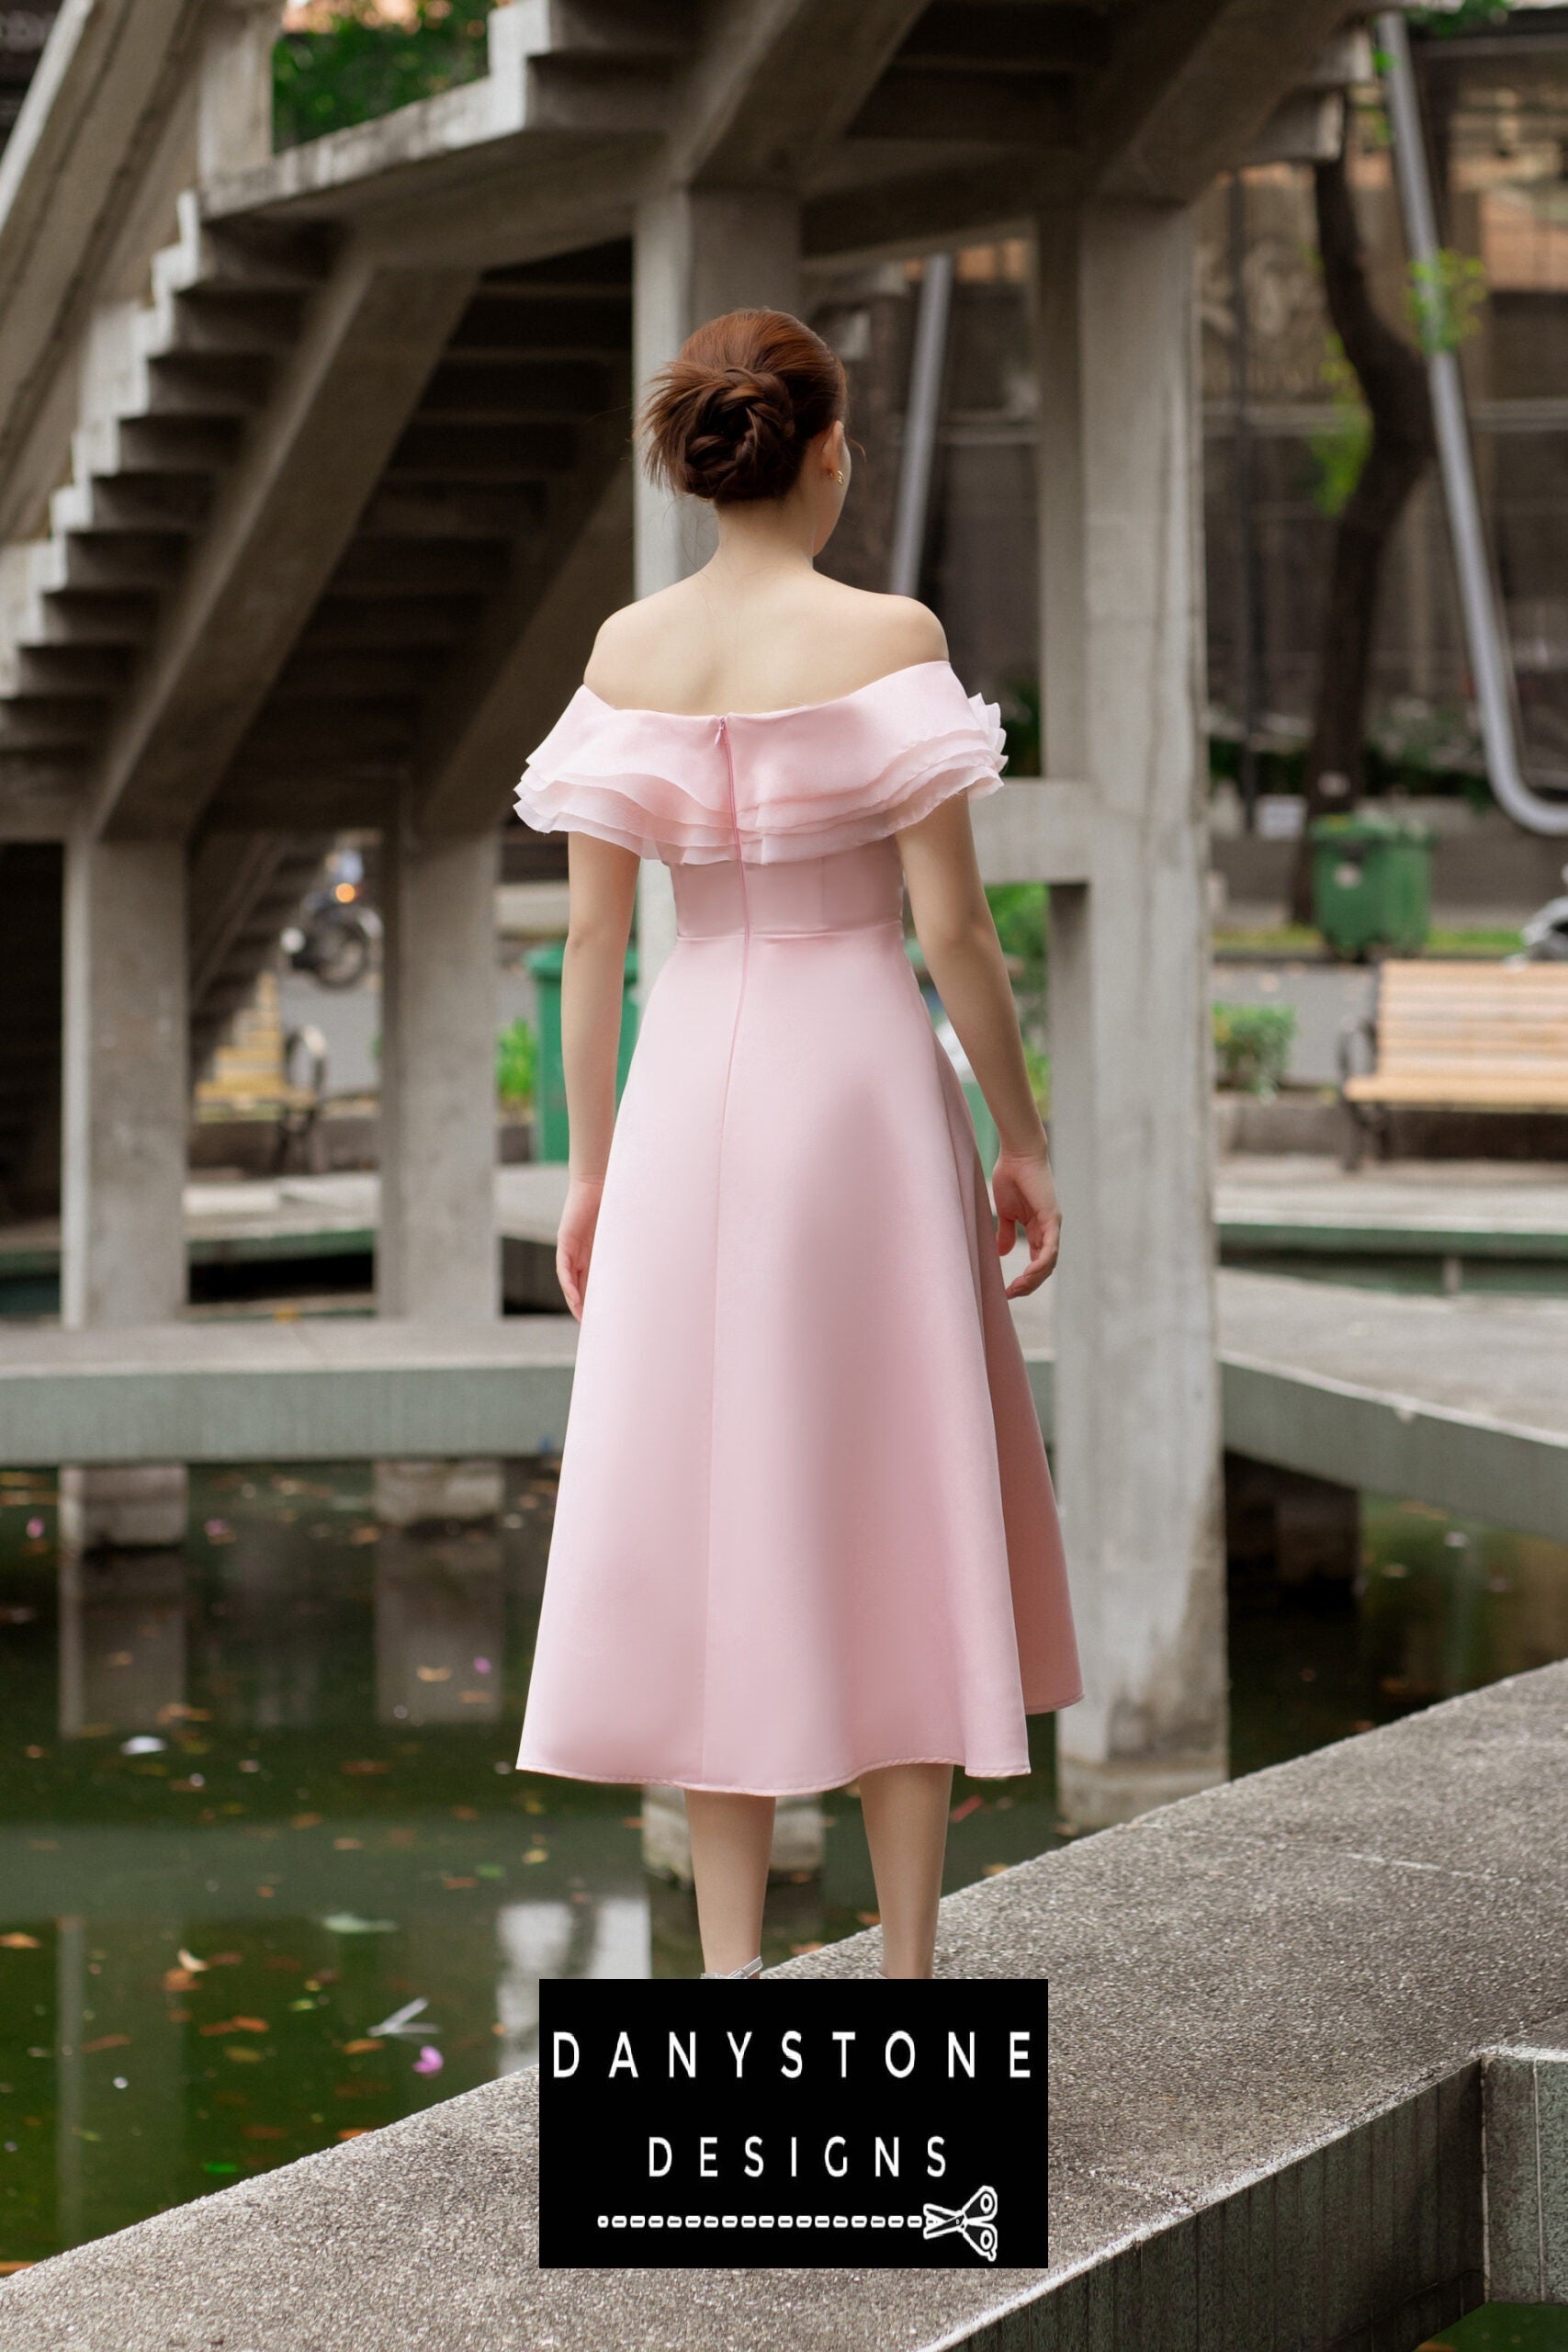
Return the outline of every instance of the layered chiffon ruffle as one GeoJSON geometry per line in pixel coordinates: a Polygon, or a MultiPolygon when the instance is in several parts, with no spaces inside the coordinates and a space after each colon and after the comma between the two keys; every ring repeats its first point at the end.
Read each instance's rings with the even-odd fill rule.
{"type": "Polygon", "coordinates": [[[537,831],[581,831],[670,865],[719,862],[738,855],[757,865],[818,856],[860,846],[917,822],[956,792],[978,798],[999,787],[1006,758],[998,707],[967,695],[946,661],[911,665],[834,701],[767,713],[695,716],[617,708],[581,685],[528,763],[514,797],[518,815],[537,831]]]}

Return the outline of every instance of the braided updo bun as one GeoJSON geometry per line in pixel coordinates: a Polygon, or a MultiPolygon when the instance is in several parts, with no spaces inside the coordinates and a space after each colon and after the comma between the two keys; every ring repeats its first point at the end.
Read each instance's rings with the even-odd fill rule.
{"type": "Polygon", "coordinates": [[[688,337],[678,356],[657,374],[643,403],[639,422],[648,469],[653,480],[674,491],[723,504],[783,497],[795,485],[808,442],[844,413],[846,385],[842,365],[829,345],[791,313],[759,308],[736,310],[704,323],[688,337]]]}

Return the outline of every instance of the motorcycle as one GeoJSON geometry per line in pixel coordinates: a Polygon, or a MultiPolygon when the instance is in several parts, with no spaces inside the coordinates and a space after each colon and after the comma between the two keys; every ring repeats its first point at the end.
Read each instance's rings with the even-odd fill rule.
{"type": "Polygon", "coordinates": [[[379,915],[363,898],[363,863],[355,850],[337,852],[328,860],[329,884],[309,894],[301,904],[299,920],[281,933],[280,944],[293,969],[311,974],[325,987],[340,990],[356,986],[370,967],[382,930],[379,915]]]}

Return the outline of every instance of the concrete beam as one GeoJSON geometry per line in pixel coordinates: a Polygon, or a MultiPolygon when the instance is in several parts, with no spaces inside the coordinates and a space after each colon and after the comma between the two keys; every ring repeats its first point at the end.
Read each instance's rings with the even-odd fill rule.
{"type": "Polygon", "coordinates": [[[1087,884],[1093,872],[1094,798],[1089,787],[1061,779],[1007,778],[1005,788],[972,804],[972,826],[982,877],[987,885],[1026,881],[1062,885],[1087,884]]]}
{"type": "Polygon", "coordinates": [[[508,810],[525,753],[542,739],[580,682],[601,620],[631,595],[632,484],[628,419],[618,412],[583,426],[583,449],[574,473],[552,487],[553,511],[540,537],[515,551],[511,579],[489,600],[476,638],[445,676],[425,712],[414,765],[413,791],[421,829],[428,837],[492,826],[508,810]]]}
{"type": "Polygon", "coordinates": [[[1320,52],[1347,17],[1345,0],[1183,0],[1185,4],[1142,9],[1110,64],[1084,100],[1078,129],[1085,156],[1084,191],[1172,203],[1192,203],[1218,173],[1240,159],[1281,100],[1310,76],[1320,52]]]}
{"type": "Polygon", "coordinates": [[[299,633],[472,290],[474,273],[464,269],[408,270],[377,265],[352,245],[342,254],[310,308],[300,341],[281,370],[276,390],[166,609],[144,669],[109,739],[93,793],[93,827],[123,836],[184,833],[199,816],[299,633]]]}
{"type": "Polygon", "coordinates": [[[852,10],[837,0],[731,0],[710,18],[707,35],[672,111],[660,169],[673,181],[686,184],[764,183],[792,187],[849,126],[923,7],[926,0],[859,0],[852,10]]]}

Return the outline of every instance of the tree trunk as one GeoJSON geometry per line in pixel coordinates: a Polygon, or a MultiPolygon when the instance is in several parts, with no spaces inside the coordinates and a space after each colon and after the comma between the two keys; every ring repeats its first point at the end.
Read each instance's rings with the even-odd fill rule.
{"type": "MultiPolygon", "coordinates": [[[[1372,435],[1361,472],[1337,525],[1322,637],[1314,720],[1305,769],[1305,820],[1352,805],[1363,791],[1365,706],[1379,587],[1386,547],[1410,494],[1434,457],[1436,446],[1426,365],[1421,354],[1389,325],[1372,304],[1344,156],[1314,166],[1315,209],[1329,316],[1366,400],[1372,435]]],[[[1291,916],[1299,922],[1311,921],[1311,856],[1303,828],[1292,880],[1291,916]]]]}

